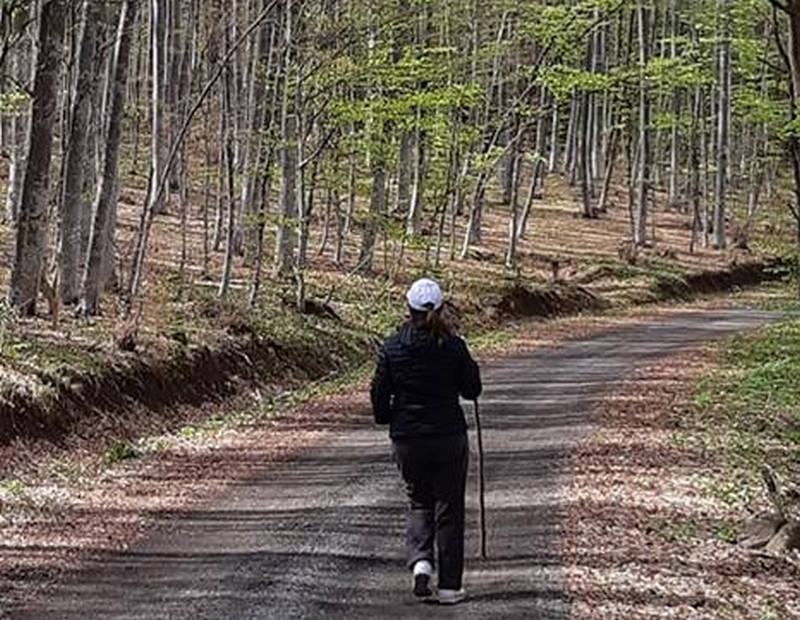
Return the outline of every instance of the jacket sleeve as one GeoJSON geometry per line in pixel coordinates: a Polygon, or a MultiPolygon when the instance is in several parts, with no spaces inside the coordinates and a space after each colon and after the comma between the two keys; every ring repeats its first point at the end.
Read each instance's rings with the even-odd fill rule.
{"type": "Polygon", "coordinates": [[[391,423],[391,402],[393,389],[388,357],[385,345],[379,353],[375,373],[372,380],[370,393],[374,419],[377,424],[385,425],[391,423]]]}
{"type": "Polygon", "coordinates": [[[479,397],[482,392],[482,386],[479,367],[472,357],[465,342],[461,339],[460,344],[460,358],[458,384],[460,395],[467,400],[473,400],[479,397]]]}

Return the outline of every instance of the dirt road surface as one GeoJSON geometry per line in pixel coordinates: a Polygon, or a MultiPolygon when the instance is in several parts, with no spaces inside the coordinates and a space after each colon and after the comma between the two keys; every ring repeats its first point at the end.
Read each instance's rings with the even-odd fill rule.
{"type": "Polygon", "coordinates": [[[570,603],[561,586],[564,569],[556,552],[564,503],[570,500],[561,494],[567,461],[576,442],[591,431],[590,413],[595,402],[619,380],[638,368],[691,345],[757,327],[774,317],[744,309],[674,314],[652,323],[616,329],[594,337],[497,361],[484,368],[486,391],[482,401],[485,440],[490,561],[478,561],[477,508],[474,477],[469,483],[468,557],[465,581],[470,600],[454,608],[421,604],[410,595],[410,579],[403,566],[402,548],[404,497],[391,459],[385,430],[372,427],[366,411],[363,426],[338,433],[334,439],[286,464],[266,466],[258,476],[241,482],[211,504],[165,518],[151,536],[128,551],[97,560],[59,585],[33,609],[11,611],[11,617],[29,620],[72,619],[274,619],[337,618],[373,620],[382,618],[539,619],[570,618],[570,603]]]}

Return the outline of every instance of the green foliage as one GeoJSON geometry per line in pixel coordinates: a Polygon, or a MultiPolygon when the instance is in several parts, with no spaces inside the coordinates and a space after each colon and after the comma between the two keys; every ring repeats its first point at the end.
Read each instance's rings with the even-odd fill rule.
{"type": "Polygon", "coordinates": [[[734,87],[732,106],[735,114],[746,122],[766,124],[775,131],[784,123],[785,113],[784,106],[769,97],[763,96],[759,89],[749,84],[742,84],[734,87]]]}
{"type": "Polygon", "coordinates": [[[718,540],[725,543],[731,544],[735,543],[738,537],[738,530],[733,524],[719,524],[714,527],[714,537],[718,540]]]}
{"type": "Polygon", "coordinates": [[[128,460],[140,457],[142,454],[139,448],[131,442],[123,440],[115,440],[106,450],[103,455],[103,460],[106,465],[113,465],[128,460]]]}
{"type": "Polygon", "coordinates": [[[689,520],[683,520],[673,523],[669,523],[658,529],[657,534],[669,543],[685,543],[697,538],[699,529],[696,522],[689,520]]]}
{"type": "Polygon", "coordinates": [[[691,297],[692,293],[687,284],[685,279],[681,275],[674,273],[661,271],[656,273],[650,286],[650,290],[657,299],[686,299],[691,297]]]}
{"type": "Polygon", "coordinates": [[[779,134],[782,140],[788,140],[792,138],[796,138],[800,139],[800,113],[795,118],[788,122],[786,122],[780,130],[779,134]]]}
{"type": "Polygon", "coordinates": [[[685,89],[692,88],[697,85],[707,84],[709,80],[702,65],[688,58],[661,58],[657,57],[650,60],[645,71],[646,78],[650,84],[656,88],[657,92],[670,93],[676,89],[685,89]]]}
{"type": "Polygon", "coordinates": [[[755,335],[741,336],[731,341],[721,356],[722,369],[699,384],[696,390],[694,400],[703,413],[705,422],[715,429],[714,436],[732,461],[755,475],[765,461],[777,466],[785,465],[800,457],[800,335],[800,320],[787,320],[763,329],[755,335]]]}
{"type": "Polygon", "coordinates": [[[737,370],[738,379],[732,387],[731,398],[736,407],[742,410],[756,411],[775,407],[797,415],[797,422],[800,423],[800,348],[800,321],[787,321],[766,329],[759,337],[753,338],[742,337],[736,340],[726,352],[725,363],[737,370]]]}
{"type": "Polygon", "coordinates": [[[0,115],[5,116],[12,116],[17,114],[30,102],[30,96],[24,90],[15,87],[0,93],[0,115]]]}
{"type": "Polygon", "coordinates": [[[18,499],[26,497],[27,493],[26,486],[20,480],[14,479],[0,481],[0,489],[12,497],[18,499]]]}
{"type": "Polygon", "coordinates": [[[574,91],[593,92],[602,92],[611,88],[616,83],[615,78],[620,79],[620,73],[613,74],[599,74],[564,64],[554,64],[543,69],[540,73],[538,82],[549,89],[555,96],[558,101],[566,101],[574,91]]]}

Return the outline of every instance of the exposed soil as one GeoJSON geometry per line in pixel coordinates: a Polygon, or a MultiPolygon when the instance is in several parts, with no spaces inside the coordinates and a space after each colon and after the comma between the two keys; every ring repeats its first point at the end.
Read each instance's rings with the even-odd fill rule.
{"type": "Polygon", "coordinates": [[[682,276],[666,277],[658,278],[651,288],[655,301],[660,301],[674,299],[690,300],[699,295],[727,292],[737,288],[752,287],[766,282],[780,280],[783,276],[778,268],[780,264],[777,260],[767,262],[749,262],[741,264],[733,264],[726,269],[718,270],[707,270],[682,276]]]}
{"type": "MultiPolygon", "coordinates": [[[[101,420],[108,422],[112,417],[117,429],[125,429],[128,413],[149,409],[154,420],[165,426],[177,422],[172,412],[183,405],[198,406],[207,401],[219,401],[256,387],[272,384],[295,385],[316,380],[333,372],[346,370],[346,365],[354,360],[329,349],[322,354],[318,348],[304,350],[298,346],[289,350],[277,343],[264,340],[253,334],[240,333],[219,347],[199,346],[178,346],[177,351],[165,358],[136,354],[111,356],[94,371],[78,374],[67,372],[54,378],[44,374],[43,380],[52,389],[43,397],[33,398],[25,391],[13,391],[0,399],[0,448],[19,440],[42,440],[61,441],[70,434],[86,435],[101,420]]],[[[360,339],[361,359],[366,361],[372,350],[372,339],[365,333],[360,339]]]]}
{"type": "Polygon", "coordinates": [[[513,287],[503,295],[500,301],[493,306],[498,316],[505,319],[524,317],[532,317],[549,318],[562,315],[568,315],[583,312],[607,309],[610,305],[607,301],[603,300],[582,287],[557,284],[552,287],[532,290],[518,285],[513,287]]]}

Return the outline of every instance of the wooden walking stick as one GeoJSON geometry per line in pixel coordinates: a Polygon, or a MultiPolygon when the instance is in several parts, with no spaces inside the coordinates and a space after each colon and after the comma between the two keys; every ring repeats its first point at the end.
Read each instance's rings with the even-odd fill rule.
{"type": "Polygon", "coordinates": [[[486,521],[485,496],[484,457],[482,435],[478,399],[473,400],[477,435],[478,467],[478,485],[479,507],[480,547],[481,558],[485,560],[488,559],[487,550],[487,540],[486,521]]]}

